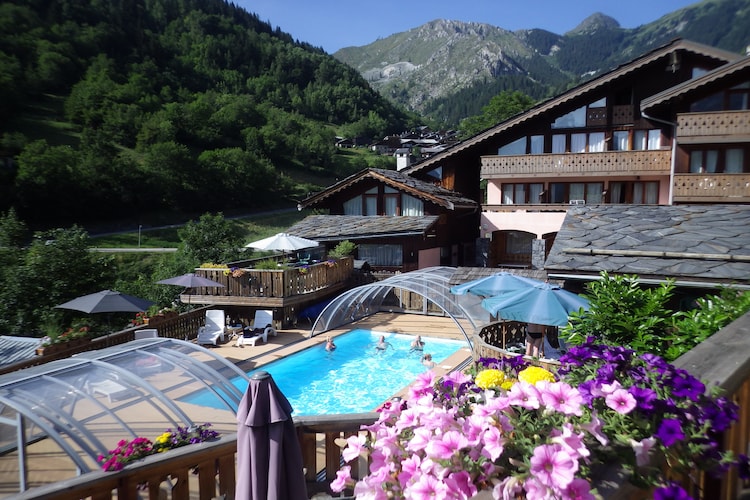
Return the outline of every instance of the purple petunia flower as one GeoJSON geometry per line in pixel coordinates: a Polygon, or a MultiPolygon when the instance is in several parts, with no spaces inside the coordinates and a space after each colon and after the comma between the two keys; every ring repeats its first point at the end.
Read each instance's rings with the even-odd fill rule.
{"type": "Polygon", "coordinates": [[[658,488],[654,491],[653,500],[692,500],[692,498],[682,487],[675,483],[672,483],[665,487],[658,488]]]}
{"type": "Polygon", "coordinates": [[[657,395],[655,391],[647,387],[632,386],[628,390],[635,399],[637,403],[637,409],[648,415],[652,414],[654,407],[654,402],[657,398],[657,395]]]}
{"type": "Polygon", "coordinates": [[[668,447],[672,445],[676,442],[684,439],[685,436],[682,430],[682,426],[678,420],[669,418],[663,420],[660,425],[658,430],[655,435],[661,440],[664,446],[668,447]]]}

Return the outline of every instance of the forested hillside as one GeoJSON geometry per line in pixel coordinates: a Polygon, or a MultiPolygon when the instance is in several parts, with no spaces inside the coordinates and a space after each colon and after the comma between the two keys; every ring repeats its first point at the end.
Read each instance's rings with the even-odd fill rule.
{"type": "Polygon", "coordinates": [[[195,213],[229,208],[253,208],[304,195],[307,189],[349,172],[336,158],[335,133],[377,137],[413,126],[415,120],[373,92],[357,72],[328,55],[269,26],[250,13],[221,0],[7,0],[0,4],[0,160],[0,213],[14,206],[21,218],[35,225],[138,217],[149,212],[169,210],[195,213]],[[308,187],[294,179],[313,179],[308,187]]]}

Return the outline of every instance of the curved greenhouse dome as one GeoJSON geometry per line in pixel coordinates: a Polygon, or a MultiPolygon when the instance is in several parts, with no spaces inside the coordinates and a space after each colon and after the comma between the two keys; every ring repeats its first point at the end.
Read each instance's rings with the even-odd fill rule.
{"type": "Polygon", "coordinates": [[[449,281],[455,270],[451,267],[438,266],[394,275],[384,280],[360,286],[343,293],[331,301],[321,312],[314,323],[310,335],[311,337],[342,326],[382,311],[394,311],[394,306],[390,305],[396,300],[398,304],[397,309],[401,308],[404,292],[414,293],[425,299],[422,309],[422,314],[431,314],[427,303],[432,303],[444,314],[452,318],[471,347],[471,335],[481,325],[487,323],[488,313],[481,306],[481,301],[478,297],[470,295],[458,296],[451,293],[449,281]]]}
{"type": "Polygon", "coordinates": [[[115,448],[119,440],[143,437],[153,440],[168,429],[209,423],[220,433],[236,432],[236,412],[249,380],[245,373],[224,358],[190,342],[164,338],[148,338],[78,355],[0,376],[0,458],[4,489],[16,482],[17,491],[1,491],[0,493],[14,493],[43,484],[99,469],[97,457],[115,448]],[[54,477],[37,465],[44,460],[55,460],[54,477]]]}

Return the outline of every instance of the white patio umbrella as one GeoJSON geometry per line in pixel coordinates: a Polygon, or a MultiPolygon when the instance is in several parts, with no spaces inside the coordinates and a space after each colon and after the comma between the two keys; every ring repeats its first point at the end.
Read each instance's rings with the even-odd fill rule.
{"type": "Polygon", "coordinates": [[[276,250],[284,252],[299,250],[318,246],[320,242],[285,233],[278,233],[275,235],[264,239],[249,243],[245,246],[248,248],[254,248],[260,250],[276,250]]]}

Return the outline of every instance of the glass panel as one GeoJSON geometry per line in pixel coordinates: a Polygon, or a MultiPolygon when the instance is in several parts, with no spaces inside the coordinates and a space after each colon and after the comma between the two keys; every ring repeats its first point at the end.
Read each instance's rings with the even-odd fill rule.
{"type": "Polygon", "coordinates": [[[552,124],[552,128],[567,128],[584,127],[586,122],[585,120],[586,116],[586,107],[584,106],[557,118],[552,124]]]}
{"type": "Polygon", "coordinates": [[[618,151],[625,151],[629,149],[628,146],[629,133],[626,131],[615,131],[613,134],[613,150],[618,151]]]}
{"type": "Polygon", "coordinates": [[[384,193],[397,193],[398,191],[398,190],[392,187],[388,186],[384,186],[384,193]]]}
{"type": "Polygon", "coordinates": [[[703,151],[692,151],[690,154],[690,162],[689,173],[701,173],[705,172],[705,168],[703,164],[703,151]]]}
{"type": "Polygon", "coordinates": [[[542,154],[544,151],[544,136],[540,135],[535,135],[530,137],[530,154],[542,154]]]}
{"type": "Polygon", "coordinates": [[[724,171],[726,173],[743,173],[743,149],[730,149],[726,151],[726,159],[724,171]]]}
{"type": "Polygon", "coordinates": [[[345,215],[362,215],[362,196],[357,196],[343,203],[343,210],[345,215]]]}
{"type": "Polygon", "coordinates": [[[658,182],[649,182],[645,183],[646,185],[645,203],[650,204],[657,204],[658,200],[658,182]]]}
{"type": "Polygon", "coordinates": [[[614,204],[625,203],[624,194],[624,183],[620,182],[613,182],[609,184],[610,196],[610,203],[614,204]]]}
{"type": "Polygon", "coordinates": [[[364,192],[367,194],[377,194],[378,192],[378,187],[374,187],[370,189],[364,192]]]}
{"type": "Polygon", "coordinates": [[[552,153],[566,153],[566,136],[561,134],[557,134],[552,136],[552,153]]]}
{"type": "Polygon", "coordinates": [[[365,197],[365,213],[362,215],[372,216],[377,215],[377,197],[365,197]]]}
{"type": "Polygon", "coordinates": [[[362,244],[358,246],[358,259],[367,261],[370,265],[383,266],[401,266],[403,262],[401,245],[382,245],[362,244]]]}
{"type": "Polygon", "coordinates": [[[511,232],[506,235],[506,251],[508,254],[527,255],[531,253],[533,235],[529,233],[515,232],[511,232]]]}
{"type": "Polygon", "coordinates": [[[522,155],[526,153],[526,137],[522,137],[508,144],[501,146],[498,150],[498,155],[522,155]]]}
{"type": "Polygon", "coordinates": [[[594,102],[590,104],[589,103],[589,107],[597,107],[601,108],[602,107],[606,107],[607,100],[606,97],[604,97],[594,102]]]}
{"type": "Polygon", "coordinates": [[[529,184],[529,203],[534,204],[541,203],[541,194],[543,190],[543,184],[539,183],[529,184]]]}
{"type": "Polygon", "coordinates": [[[661,144],[661,131],[657,129],[655,130],[648,130],[648,149],[651,150],[659,149],[661,144]]]}
{"type": "Polygon", "coordinates": [[[393,196],[385,196],[384,199],[384,208],[385,212],[384,215],[389,216],[394,216],[398,215],[397,211],[398,199],[393,196]]]}
{"type": "Polygon", "coordinates": [[[642,182],[634,182],[633,199],[633,204],[643,204],[643,193],[644,187],[642,182]]]}
{"type": "Polygon", "coordinates": [[[517,204],[524,204],[526,203],[525,194],[525,185],[523,184],[516,184],[515,187],[515,191],[514,200],[515,198],[517,204]]]}
{"type": "Polygon", "coordinates": [[[565,201],[566,185],[562,183],[552,183],[550,186],[550,203],[564,203],[565,201]]]}
{"type": "Polygon", "coordinates": [[[513,184],[502,184],[502,204],[509,204],[507,205],[513,204],[513,200],[514,186],[513,184]]]}
{"type": "Polygon", "coordinates": [[[585,199],[587,204],[598,204],[602,203],[602,199],[603,183],[586,183],[586,195],[585,199]]]}
{"type": "Polygon", "coordinates": [[[584,153],[586,150],[586,134],[571,134],[571,146],[570,153],[584,153]]]}
{"type": "Polygon", "coordinates": [[[414,197],[407,194],[402,194],[402,216],[420,216],[424,215],[423,202],[419,199],[414,197]]]}
{"type": "Polygon", "coordinates": [[[719,155],[717,150],[711,150],[706,152],[706,171],[710,173],[716,173],[718,164],[718,157],[719,155]]]}
{"type": "Polygon", "coordinates": [[[589,152],[603,152],[605,145],[605,134],[602,132],[595,133],[591,133],[589,136],[589,152]]]}
{"type": "Polygon", "coordinates": [[[571,183],[569,187],[570,200],[585,200],[585,185],[582,183],[571,183]]]}
{"type": "Polygon", "coordinates": [[[634,137],[633,150],[645,150],[647,146],[646,137],[646,131],[642,130],[638,130],[634,132],[634,137]]]}

